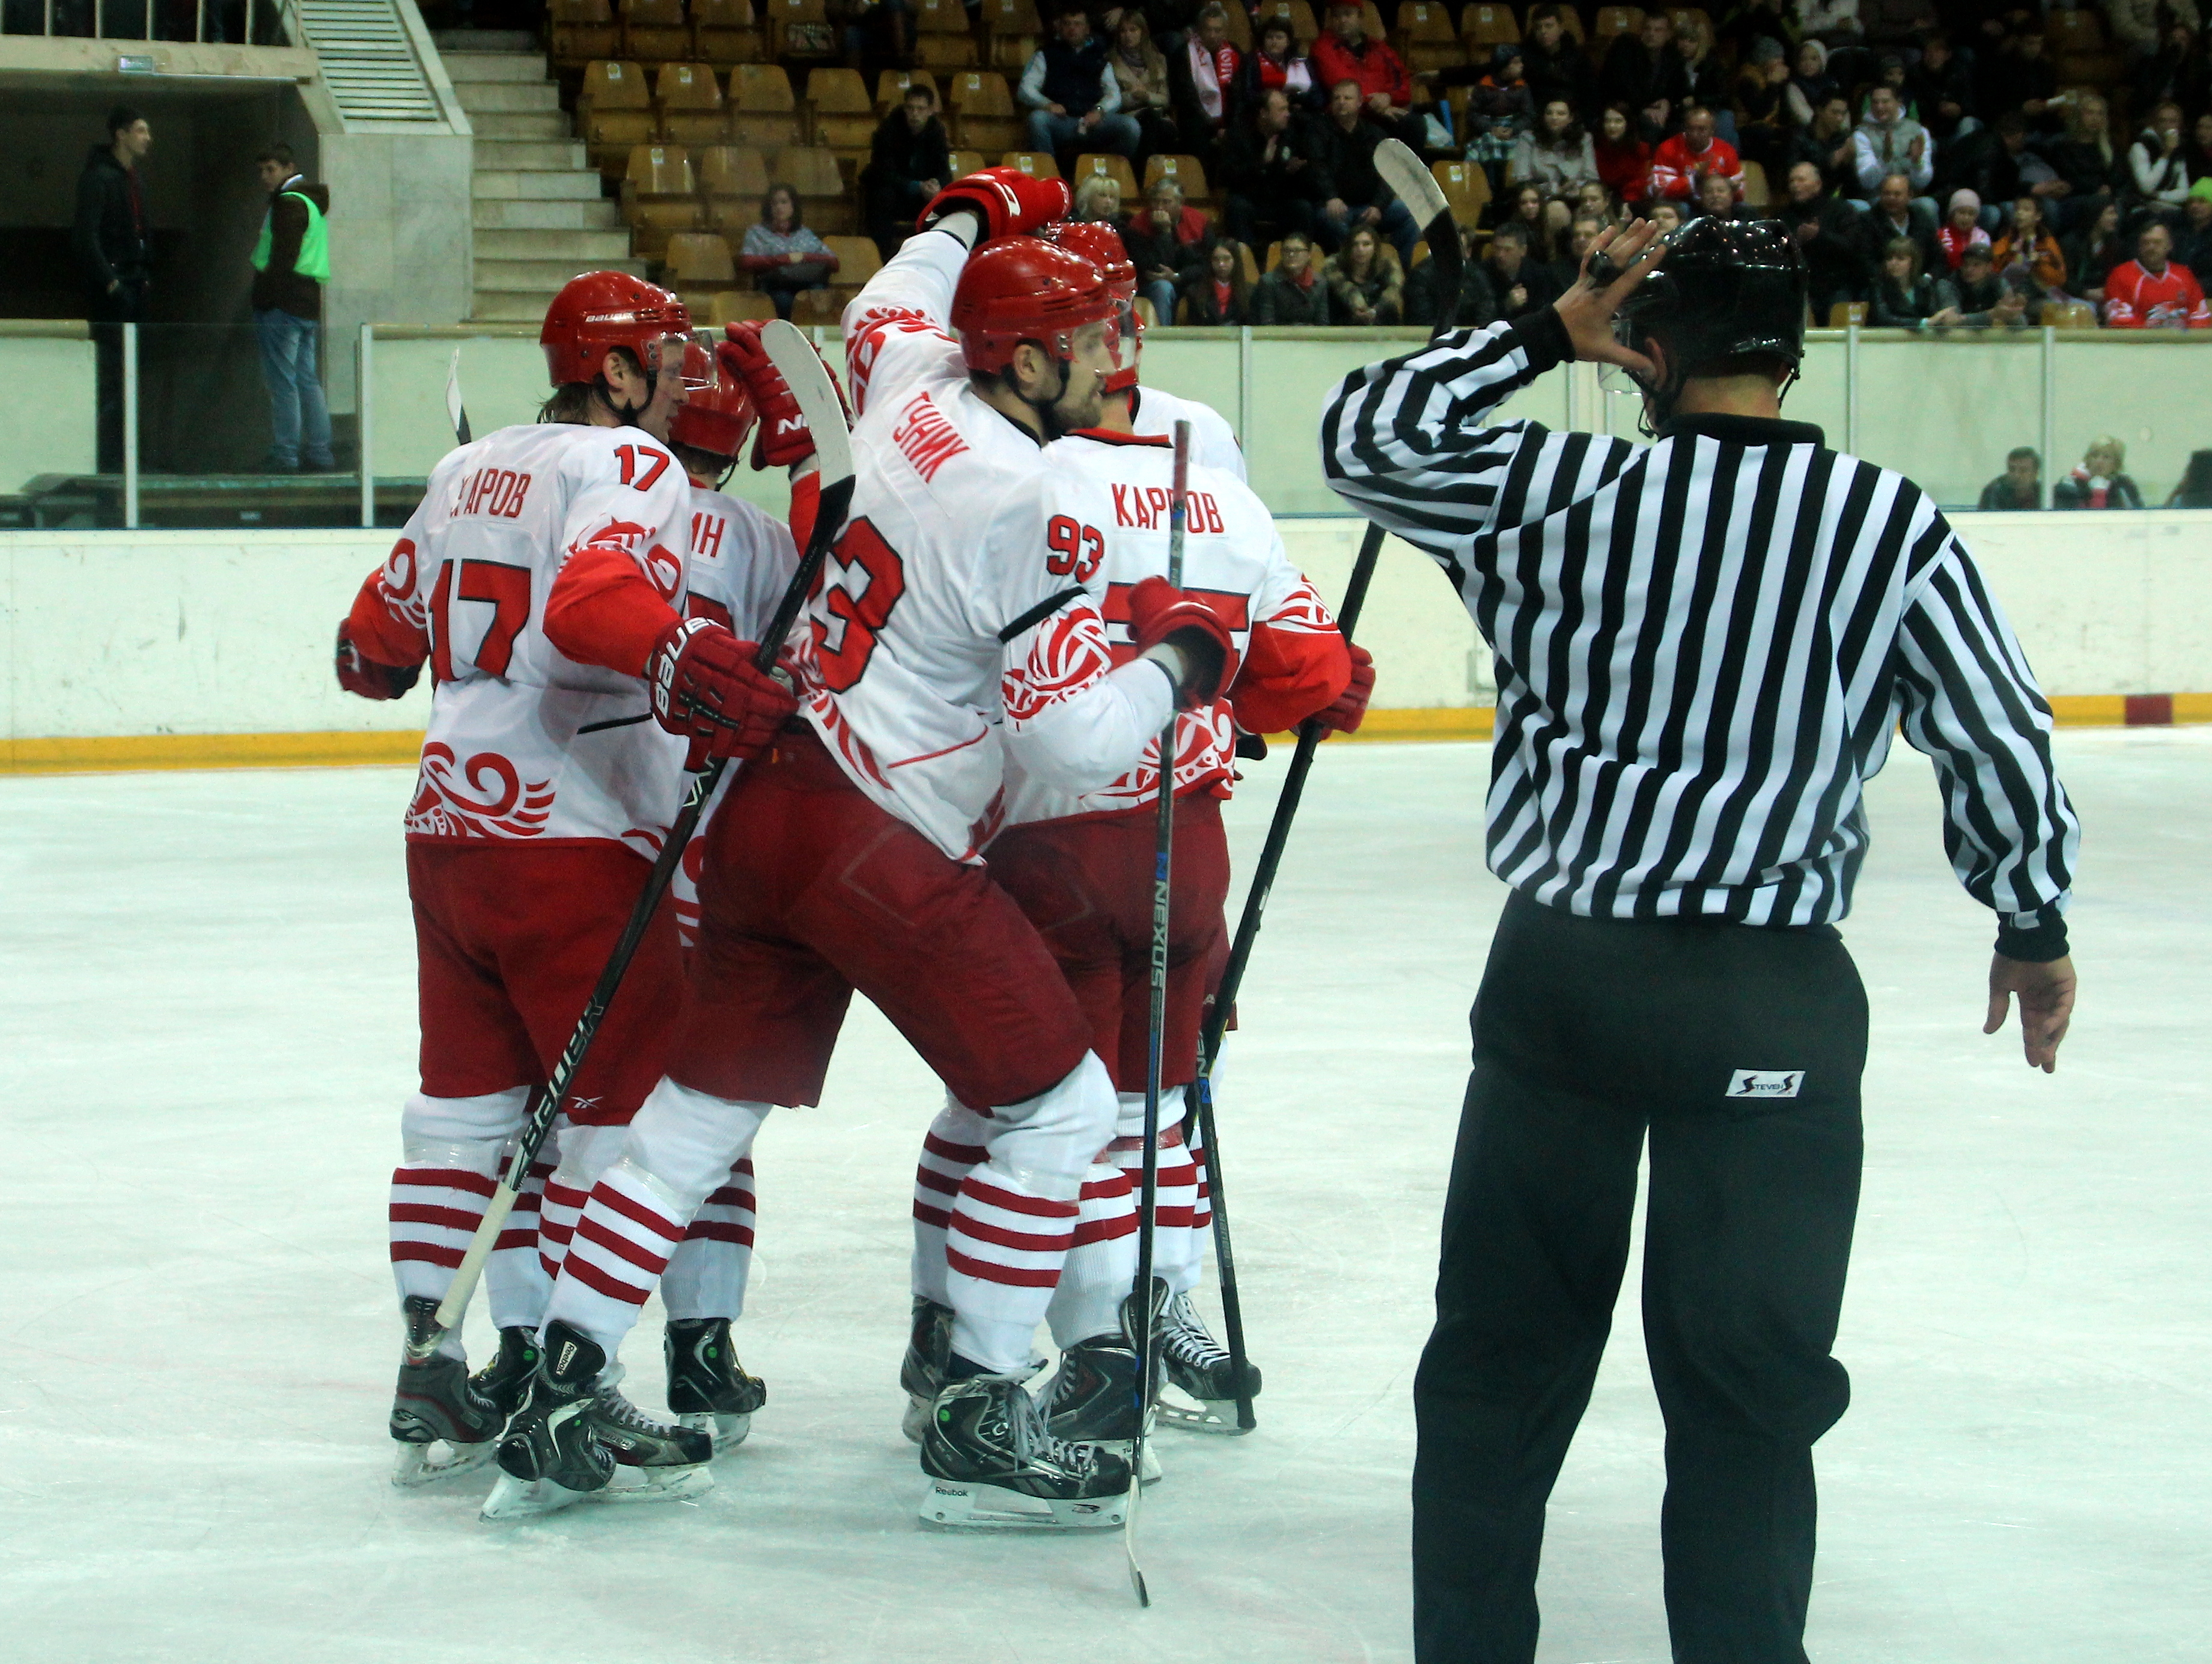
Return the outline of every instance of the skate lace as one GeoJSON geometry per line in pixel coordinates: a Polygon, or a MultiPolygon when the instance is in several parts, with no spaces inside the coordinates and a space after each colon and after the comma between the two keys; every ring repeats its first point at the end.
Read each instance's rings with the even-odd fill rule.
{"type": "Polygon", "coordinates": [[[657,1438],[673,1438],[678,1430],[674,1424],[660,1420],[645,1412],[618,1390],[622,1370],[617,1364],[602,1375],[594,1393],[602,1413],[609,1419],[629,1431],[657,1438]]]}
{"type": "Polygon", "coordinates": [[[1074,1473],[1089,1474],[1097,1467],[1097,1452],[1094,1447],[1074,1443],[1051,1434],[1045,1421],[1043,1412],[1026,1390],[1018,1388],[1008,1397],[1019,1401],[1006,1403],[1004,1411],[1010,1426],[1012,1448],[1018,1461],[1026,1464],[1036,1458],[1074,1473]]]}
{"type": "Polygon", "coordinates": [[[1228,1363],[1231,1356],[1211,1334],[1185,1296],[1177,1296],[1164,1315],[1160,1336],[1169,1353],[1179,1362],[1200,1368],[1228,1363]]]}

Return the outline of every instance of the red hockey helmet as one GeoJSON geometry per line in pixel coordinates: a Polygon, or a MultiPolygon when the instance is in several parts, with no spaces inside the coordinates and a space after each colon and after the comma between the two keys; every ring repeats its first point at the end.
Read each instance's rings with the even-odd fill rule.
{"type": "Polygon", "coordinates": [[[1104,222],[1066,220],[1042,228],[1037,234],[1090,260],[1101,272],[1115,304],[1115,325],[1112,346],[1117,367],[1105,385],[1109,392],[1126,392],[1136,384],[1135,343],[1138,325],[1133,309],[1137,286],[1136,271],[1118,232],[1104,222]]]}
{"type": "Polygon", "coordinates": [[[954,295],[951,321],[959,337],[969,369],[990,374],[1006,368],[1021,341],[1033,342],[1063,363],[1073,355],[1073,331],[1092,323],[1113,324],[1115,300],[1097,268],[1083,257],[1036,238],[1016,235],[995,239],[976,248],[964,266],[954,295]]]}
{"type": "Polygon", "coordinates": [[[595,271],[572,278],[552,301],[545,315],[540,335],[553,386],[594,380],[599,374],[606,350],[618,347],[629,349],[648,369],[654,367],[651,348],[662,341],[687,338],[691,326],[689,311],[675,294],[635,277],[617,272],[595,271]]]}
{"type": "Polygon", "coordinates": [[[674,411],[669,434],[670,441],[721,458],[735,459],[756,422],[757,415],[742,380],[721,368],[715,355],[695,343],[686,345],[682,373],[687,400],[674,411]]]}

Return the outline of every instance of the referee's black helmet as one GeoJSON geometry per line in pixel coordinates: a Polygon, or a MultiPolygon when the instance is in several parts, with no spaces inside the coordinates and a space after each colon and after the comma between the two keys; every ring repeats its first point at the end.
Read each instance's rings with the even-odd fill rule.
{"type": "Polygon", "coordinates": [[[1656,417],[1662,423],[1669,417],[1684,381],[1695,374],[1716,373],[1725,361],[1765,358],[1780,361],[1794,373],[1802,362],[1808,289],[1807,267],[1795,238],[1782,223],[1771,221],[1741,222],[1700,217],[1669,235],[1664,262],[1645,277],[1615,314],[1615,331],[1625,343],[1640,349],[1644,342],[1656,340],[1663,349],[1667,369],[1664,385],[1648,388],[1656,417]]]}

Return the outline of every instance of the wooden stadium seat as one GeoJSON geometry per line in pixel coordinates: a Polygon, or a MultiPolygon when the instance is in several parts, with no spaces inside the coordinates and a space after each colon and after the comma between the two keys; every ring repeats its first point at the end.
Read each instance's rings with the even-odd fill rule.
{"type": "Polygon", "coordinates": [[[1018,118],[1006,81],[996,71],[968,70],[953,72],[945,79],[945,95],[956,142],[963,147],[992,154],[1018,147],[1025,134],[1024,124],[1018,118]]]}
{"type": "Polygon", "coordinates": [[[670,234],[665,256],[671,287],[684,295],[689,305],[690,292],[736,288],[739,281],[729,245],[723,236],[714,232],[679,232],[670,234]]]}
{"type": "Polygon", "coordinates": [[[1563,3],[1558,6],[1563,34],[1579,46],[1585,46],[1587,38],[1584,22],[1578,7],[1563,3]]]}
{"type": "Polygon", "coordinates": [[[1295,39],[1302,47],[1309,46],[1320,33],[1320,26],[1314,6],[1306,0],[1262,0],[1254,11],[1253,21],[1255,25],[1270,16],[1282,15],[1290,21],[1295,39]]]}
{"type": "Polygon", "coordinates": [[[624,173],[621,202],[623,216],[632,228],[633,249],[647,258],[658,258],[671,234],[697,229],[701,213],[694,178],[687,152],[680,146],[641,145],[633,149],[624,173]]]}
{"type": "Polygon", "coordinates": [[[799,193],[805,223],[822,236],[854,231],[854,212],[834,155],[825,148],[796,145],[776,151],[768,162],[771,184],[788,184],[799,193]]]}
{"type": "Polygon", "coordinates": [[[1382,15],[1376,0],[1364,0],[1362,8],[1364,33],[1368,39],[1388,42],[1389,32],[1382,15]]]}
{"type": "Polygon", "coordinates": [[[1763,208],[1771,204],[1771,187],[1762,165],[1750,160],[1741,162],[1743,184],[1742,202],[1745,206],[1763,208]]]}
{"type": "Polygon", "coordinates": [[[1675,31],[1679,33],[1693,22],[1701,26],[1710,33],[1711,27],[1711,19],[1705,9],[1695,7],[1668,7],[1668,15],[1675,31]]]}
{"type": "Polygon", "coordinates": [[[1455,224],[1464,227],[1476,225],[1492,195],[1487,173],[1479,165],[1464,161],[1440,161],[1431,164],[1431,173],[1443,193],[1455,224]]]}
{"type": "Polygon", "coordinates": [[[838,27],[830,20],[823,0],[763,0],[763,11],[769,33],[769,50],[775,58],[809,60],[834,59],[842,55],[838,27]]]}
{"type": "Polygon", "coordinates": [[[769,184],[766,154],[755,149],[723,145],[708,149],[695,157],[695,169],[700,188],[712,206],[730,201],[744,204],[749,218],[757,215],[757,207],[769,184]]]}
{"type": "Polygon", "coordinates": [[[799,142],[796,107],[787,71],[779,64],[739,64],[731,70],[729,88],[730,133],[734,143],[771,149],[799,142]]]}
{"type": "Polygon", "coordinates": [[[691,13],[694,33],[694,58],[725,70],[738,63],[760,61],[767,56],[767,35],[759,21],[751,0],[692,0],[691,13]]]}
{"type": "Polygon", "coordinates": [[[957,179],[979,171],[989,164],[982,153],[974,151],[954,149],[948,152],[948,164],[951,174],[957,179]]]}
{"type": "Polygon", "coordinates": [[[1242,5],[1229,5],[1225,9],[1228,23],[1225,39],[1242,53],[1249,54],[1254,48],[1253,27],[1242,5]]]}
{"type": "Polygon", "coordinates": [[[655,140],[657,123],[645,72],[639,64],[614,60],[596,60],[587,66],[576,106],[577,124],[592,161],[606,178],[619,179],[624,175],[633,148],[655,140]]]}
{"type": "Polygon", "coordinates": [[[839,263],[830,292],[838,297],[838,312],[880,270],[882,263],[878,249],[872,238],[855,235],[824,235],[823,241],[837,255],[839,263]]]}
{"type": "Polygon", "coordinates": [[[1144,323],[1147,328],[1158,327],[1159,323],[1156,308],[1148,298],[1139,295],[1133,302],[1134,315],[1144,323]]]}
{"type": "Polygon", "coordinates": [[[1614,37],[1620,34],[1636,33],[1642,26],[1644,10],[1638,7],[1607,6],[1599,8],[1588,44],[1589,54],[1594,58],[1601,60],[1614,37]]]}
{"type": "Polygon", "coordinates": [[[836,328],[841,324],[842,309],[851,297],[851,292],[835,287],[801,290],[793,295],[790,321],[800,327],[836,328]]]}
{"type": "Polygon", "coordinates": [[[1101,175],[1112,179],[1120,188],[1125,206],[1133,206],[1139,197],[1137,183],[1127,159],[1115,153],[1085,153],[1077,157],[1073,176],[1068,180],[1071,191],[1079,187],[1084,180],[1095,175],[1101,175]]]}
{"type": "Polygon", "coordinates": [[[988,45],[988,61],[991,67],[1018,76],[1033,55],[1042,35],[1042,26],[1033,0],[984,0],[981,13],[988,45]]]}
{"type": "Polygon", "coordinates": [[[1470,48],[1482,48],[1486,57],[1487,49],[1499,44],[1517,42],[1523,37],[1510,5],[1492,3],[1470,3],[1465,8],[1461,19],[1461,36],[1470,48]]]}
{"type": "Polygon", "coordinates": [[[2048,50],[2052,56],[2070,52],[2095,52],[2103,50],[2107,42],[2101,16],[2098,11],[2085,8],[2055,7],[2046,14],[2045,23],[2048,50]]]}
{"type": "Polygon", "coordinates": [[[912,0],[916,33],[955,33],[965,35],[971,33],[970,22],[963,0],[912,0]]]}
{"type": "Polygon", "coordinates": [[[721,88],[710,65],[701,63],[664,64],[658,73],[655,91],[660,114],[660,137],[666,143],[702,149],[722,144],[728,130],[721,88]]]}
{"type": "Polygon", "coordinates": [[[691,30],[683,9],[683,0],[623,0],[623,56],[641,64],[685,59],[691,50],[691,30]]]}
{"type": "Polygon", "coordinates": [[[1449,9],[1437,0],[1407,0],[1398,8],[1395,44],[1401,56],[1413,73],[1465,64],[1467,53],[1453,27],[1449,9]]]}
{"type": "Polygon", "coordinates": [[[835,149],[869,150],[878,120],[865,83],[858,71],[841,67],[817,67],[809,73],[804,100],[811,142],[835,149]]]}
{"type": "Polygon", "coordinates": [[[1179,154],[1158,154],[1148,159],[1142,185],[1147,191],[1162,179],[1171,179],[1182,190],[1187,206],[1205,206],[1212,199],[1202,162],[1194,155],[1179,154]]]}
{"type": "Polygon", "coordinates": [[[875,92],[875,112],[879,119],[902,102],[908,87],[917,82],[927,85],[941,97],[939,81],[933,73],[925,68],[908,70],[885,70],[878,73],[875,92]]]}
{"type": "Polygon", "coordinates": [[[1017,168],[1030,178],[1042,179],[1060,178],[1054,157],[1049,153],[1010,151],[1002,155],[998,165],[1017,168]]]}
{"type": "Polygon", "coordinates": [[[2095,330],[2100,326],[2095,306],[2085,301],[2073,301],[2065,302],[2047,301],[2040,307],[2039,320],[2040,324],[2068,330],[2095,330]]]}
{"type": "Polygon", "coordinates": [[[595,59],[614,58],[620,52],[621,31],[609,0],[552,0],[549,9],[551,60],[556,68],[573,69],[595,59]]]}
{"type": "MultiPolygon", "coordinates": [[[[777,316],[772,297],[763,292],[744,289],[718,291],[710,295],[703,320],[708,328],[718,330],[730,322],[769,320],[777,316]]],[[[695,310],[694,320],[701,320],[702,315],[695,310]]]]}
{"type": "Polygon", "coordinates": [[[917,67],[924,67],[941,74],[976,67],[980,60],[976,44],[971,35],[940,33],[918,33],[915,36],[914,56],[917,67]]]}
{"type": "Polygon", "coordinates": [[[1832,329],[1843,329],[1855,325],[1864,325],[1869,310],[1868,302],[1840,301],[1832,303],[1826,325],[1832,329]]]}

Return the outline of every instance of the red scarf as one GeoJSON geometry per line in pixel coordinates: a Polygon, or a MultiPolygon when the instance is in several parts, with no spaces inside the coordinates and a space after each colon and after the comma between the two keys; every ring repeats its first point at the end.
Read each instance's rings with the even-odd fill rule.
{"type": "Polygon", "coordinates": [[[2092,485],[2093,477],[2088,474],[2085,465],[2078,465],[2071,471],[2071,477],[2077,485],[2087,489],[2085,505],[2087,508],[2100,509],[2108,507],[2110,481],[2092,485]]]}

